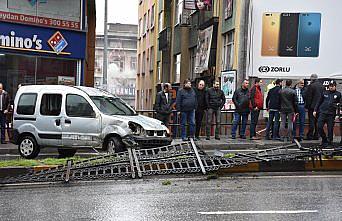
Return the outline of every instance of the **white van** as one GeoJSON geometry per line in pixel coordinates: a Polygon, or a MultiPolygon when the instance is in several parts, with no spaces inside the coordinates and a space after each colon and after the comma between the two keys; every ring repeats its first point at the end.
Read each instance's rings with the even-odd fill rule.
{"type": "Polygon", "coordinates": [[[133,138],[142,148],[169,145],[172,140],[169,135],[168,129],[158,120],[137,114],[133,109],[119,98],[105,91],[90,87],[53,85],[31,85],[20,87],[16,95],[14,102],[13,127],[13,142],[18,145],[18,149],[21,156],[28,159],[35,158],[43,147],[57,147],[61,156],[73,156],[76,152],[77,148],[88,147],[101,147],[111,152],[119,152],[125,149],[122,138],[133,138]]]}

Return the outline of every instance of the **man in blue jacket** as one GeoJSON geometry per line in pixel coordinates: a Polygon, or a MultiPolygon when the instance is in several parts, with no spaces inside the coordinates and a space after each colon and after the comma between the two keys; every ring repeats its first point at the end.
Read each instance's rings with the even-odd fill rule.
{"type": "Polygon", "coordinates": [[[188,121],[189,125],[190,133],[189,137],[194,139],[195,125],[195,111],[197,107],[197,99],[195,91],[192,89],[191,85],[191,81],[187,78],[184,82],[183,88],[178,91],[176,99],[176,104],[177,112],[178,110],[181,114],[181,137],[183,141],[187,141],[189,140],[186,135],[186,124],[188,121]]]}

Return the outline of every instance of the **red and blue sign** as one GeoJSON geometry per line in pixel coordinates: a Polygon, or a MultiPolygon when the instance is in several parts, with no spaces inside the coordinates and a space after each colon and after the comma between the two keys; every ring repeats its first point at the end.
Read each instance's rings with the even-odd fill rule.
{"type": "Polygon", "coordinates": [[[0,22],[0,52],[22,53],[24,54],[57,57],[77,59],[84,59],[86,50],[86,32],[65,30],[41,27],[10,23],[0,22]]]}

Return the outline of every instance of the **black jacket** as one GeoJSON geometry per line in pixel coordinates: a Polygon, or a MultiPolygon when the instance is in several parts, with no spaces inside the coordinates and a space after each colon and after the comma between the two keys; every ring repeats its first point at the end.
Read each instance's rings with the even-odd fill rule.
{"type": "Polygon", "coordinates": [[[157,93],[155,105],[155,109],[158,114],[164,114],[166,115],[172,113],[172,95],[169,91],[168,95],[168,99],[167,99],[165,94],[164,91],[161,91],[157,93]]]}
{"type": "Polygon", "coordinates": [[[266,100],[266,107],[267,109],[280,110],[281,106],[281,100],[280,96],[281,88],[280,86],[276,86],[269,90],[266,100]]]}
{"type": "Polygon", "coordinates": [[[8,93],[4,90],[2,92],[2,112],[6,110],[9,111],[10,111],[10,98],[8,93]]]}
{"type": "Polygon", "coordinates": [[[321,97],[324,90],[324,87],[322,83],[317,80],[315,80],[308,86],[305,92],[305,98],[304,96],[305,103],[305,107],[308,109],[314,109],[319,101],[320,97],[321,97]]]}
{"type": "Polygon", "coordinates": [[[200,90],[197,88],[194,89],[197,97],[197,104],[198,102],[197,109],[199,110],[203,110],[207,109],[206,99],[205,95],[206,97],[206,92],[207,92],[205,88],[201,90],[200,90]]]}
{"type": "Polygon", "coordinates": [[[208,106],[208,108],[215,109],[220,109],[224,106],[225,102],[225,97],[224,92],[220,89],[215,90],[214,88],[211,88],[207,91],[206,96],[206,102],[208,106]]]}
{"type": "Polygon", "coordinates": [[[280,113],[293,113],[297,112],[297,97],[294,89],[290,88],[291,87],[286,87],[280,91],[281,103],[280,113]]]}
{"type": "Polygon", "coordinates": [[[338,105],[341,101],[341,93],[337,91],[331,92],[330,90],[328,91],[324,91],[317,104],[314,111],[325,114],[334,115],[336,114],[337,107],[338,105]]]}
{"type": "Polygon", "coordinates": [[[195,92],[192,88],[188,89],[183,88],[178,91],[176,101],[176,107],[178,111],[183,112],[191,111],[196,109],[197,107],[197,98],[195,92]]]}
{"type": "Polygon", "coordinates": [[[236,110],[236,112],[241,113],[248,113],[249,111],[249,93],[248,88],[244,89],[241,87],[234,92],[232,100],[235,106],[236,110]]]}

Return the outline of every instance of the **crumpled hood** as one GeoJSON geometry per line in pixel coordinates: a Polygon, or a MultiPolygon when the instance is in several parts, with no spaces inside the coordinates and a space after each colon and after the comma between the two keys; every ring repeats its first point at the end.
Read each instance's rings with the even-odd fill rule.
{"type": "Polygon", "coordinates": [[[120,120],[125,121],[128,123],[130,121],[136,123],[140,125],[146,130],[166,130],[166,128],[165,126],[161,124],[161,121],[148,117],[142,115],[130,116],[121,116],[115,115],[117,116],[111,116],[113,117],[120,120]]]}

